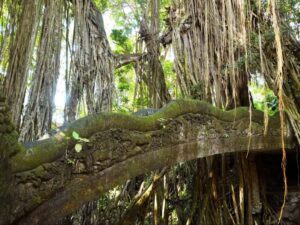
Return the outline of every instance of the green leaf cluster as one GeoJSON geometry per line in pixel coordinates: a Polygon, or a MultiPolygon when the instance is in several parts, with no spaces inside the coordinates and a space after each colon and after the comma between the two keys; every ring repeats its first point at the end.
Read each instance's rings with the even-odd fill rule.
{"type": "Polygon", "coordinates": [[[81,145],[84,143],[88,143],[89,141],[88,139],[80,137],[80,135],[75,131],[72,132],[72,136],[77,142],[77,143],[74,148],[77,153],[81,152],[83,146],[81,145]]]}

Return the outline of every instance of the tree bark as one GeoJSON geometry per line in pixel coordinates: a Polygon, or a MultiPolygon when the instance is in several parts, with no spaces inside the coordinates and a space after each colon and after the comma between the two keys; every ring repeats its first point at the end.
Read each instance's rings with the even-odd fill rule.
{"type": "MultiPolygon", "coordinates": [[[[140,117],[116,114],[104,114],[92,115],[74,122],[64,130],[48,140],[33,143],[26,151],[19,147],[20,152],[9,159],[13,178],[13,188],[10,189],[10,193],[13,198],[9,205],[13,209],[10,214],[10,223],[21,224],[51,224],[71,213],[85,203],[94,199],[114,186],[122,183],[129,179],[146,172],[192,159],[233,152],[245,152],[248,148],[248,137],[245,131],[248,127],[249,113],[247,108],[239,108],[234,111],[224,112],[206,103],[189,100],[182,100],[173,102],[153,115],[146,117],[140,117]],[[77,154],[72,147],[78,142],[71,137],[74,130],[83,138],[88,138],[90,142],[83,145],[83,150],[77,154]]],[[[269,133],[264,137],[263,113],[253,111],[252,141],[249,148],[251,152],[275,151],[281,148],[280,135],[280,130],[278,126],[278,117],[270,118],[269,133]]],[[[293,148],[293,141],[291,136],[286,136],[287,148],[293,148]]],[[[4,153],[6,148],[1,149],[4,153]]]]}
{"type": "Polygon", "coordinates": [[[149,95],[151,102],[152,107],[156,108],[160,108],[168,103],[171,99],[171,97],[166,86],[166,83],[163,69],[159,58],[160,56],[160,43],[159,39],[160,25],[160,20],[159,11],[160,7],[159,0],[151,0],[150,15],[150,26],[148,23],[147,19],[142,20],[140,26],[140,36],[145,42],[148,55],[147,60],[148,65],[147,66],[147,71],[146,76],[144,80],[148,87],[149,91],[149,95]]]}
{"type": "Polygon", "coordinates": [[[33,83],[31,87],[30,94],[23,121],[20,138],[21,140],[30,141],[36,140],[40,138],[51,129],[52,117],[54,106],[54,96],[55,98],[57,80],[59,75],[62,32],[63,8],[63,0],[47,0],[45,3],[45,10],[42,29],[39,45],[36,68],[33,77],[33,83]]]}
{"type": "Polygon", "coordinates": [[[27,1],[22,1],[22,12],[19,18],[14,42],[10,50],[9,63],[7,74],[5,78],[4,91],[6,94],[8,104],[11,108],[12,112],[12,121],[15,126],[19,127],[20,123],[20,119],[23,109],[23,105],[26,91],[27,81],[28,74],[34,45],[36,37],[38,23],[40,14],[41,6],[40,1],[34,0],[29,0],[27,1]]]}
{"type": "Polygon", "coordinates": [[[85,97],[88,113],[105,112],[111,111],[112,105],[113,79],[113,74],[114,58],[109,45],[104,28],[103,20],[101,12],[97,8],[93,1],[73,0],[75,20],[74,23],[75,31],[73,47],[75,50],[71,63],[71,75],[70,80],[71,84],[70,91],[67,96],[66,110],[69,122],[75,120],[78,112],[78,104],[85,97]]]}

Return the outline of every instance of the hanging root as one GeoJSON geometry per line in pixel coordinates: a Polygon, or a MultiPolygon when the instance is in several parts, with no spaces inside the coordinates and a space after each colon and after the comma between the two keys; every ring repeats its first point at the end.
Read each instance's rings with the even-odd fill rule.
{"type": "Polygon", "coordinates": [[[279,106],[280,117],[281,129],[282,154],[282,168],[284,185],[284,189],[283,204],[282,204],[278,220],[278,225],[281,221],[283,216],[284,207],[285,207],[288,190],[286,171],[286,154],[284,138],[284,113],[283,90],[283,54],[282,47],[281,43],[280,30],[276,13],[276,4],[275,0],[270,0],[270,6],[272,17],[272,22],[275,35],[275,39],[277,58],[277,69],[276,82],[278,90],[279,106]]]}

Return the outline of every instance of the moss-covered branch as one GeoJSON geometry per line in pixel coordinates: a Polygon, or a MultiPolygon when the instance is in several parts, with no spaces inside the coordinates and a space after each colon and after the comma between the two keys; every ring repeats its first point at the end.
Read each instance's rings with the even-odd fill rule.
{"type": "MultiPolygon", "coordinates": [[[[147,117],[140,117],[131,115],[107,113],[91,115],[78,120],[71,124],[61,132],[49,139],[38,142],[33,148],[22,151],[11,160],[12,169],[16,172],[24,171],[32,169],[44,163],[51,162],[62,156],[65,152],[65,150],[70,148],[75,145],[75,141],[66,137],[71,137],[72,132],[76,131],[81,137],[88,138],[95,133],[104,130],[115,128],[140,131],[144,132],[159,129],[163,126],[161,121],[171,119],[187,113],[199,113],[205,115],[213,116],[217,119],[230,122],[244,118],[249,118],[248,108],[243,107],[228,111],[223,111],[205,102],[193,100],[177,100],[172,102],[154,114],[147,117]]],[[[263,113],[254,110],[252,120],[259,123],[263,123],[263,113]]]]}
{"type": "MultiPolygon", "coordinates": [[[[281,149],[279,122],[277,117],[270,118],[268,132],[264,136],[263,114],[254,110],[253,114],[251,130],[249,128],[249,113],[247,108],[239,108],[233,111],[225,112],[203,102],[188,100],[181,100],[173,102],[153,115],[146,117],[142,117],[120,114],[102,114],[89,116],[71,124],[61,133],[48,140],[36,143],[31,149],[23,150],[12,158],[11,162],[15,178],[13,193],[14,198],[11,204],[14,209],[11,222],[19,222],[16,224],[51,224],[71,213],[83,204],[96,198],[109,189],[124,182],[129,179],[156,169],[193,159],[219,154],[250,151],[251,153],[265,151],[272,151],[281,149]],[[68,139],[74,130],[82,137],[88,138],[90,142],[83,145],[81,153],[76,153],[74,149],[75,140],[68,139]]],[[[286,140],[287,148],[293,148],[293,139],[287,133],[286,140]]]]}

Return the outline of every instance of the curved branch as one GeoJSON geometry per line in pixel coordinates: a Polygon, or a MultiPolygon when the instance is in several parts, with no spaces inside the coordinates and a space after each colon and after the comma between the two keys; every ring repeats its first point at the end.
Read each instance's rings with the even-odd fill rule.
{"type": "MultiPolygon", "coordinates": [[[[132,115],[110,113],[94,114],[80,119],[70,124],[63,130],[52,137],[52,138],[36,142],[36,144],[29,149],[20,151],[21,152],[11,159],[12,170],[15,172],[19,172],[33,169],[44,163],[53,162],[64,154],[66,149],[72,148],[75,144],[75,140],[70,139],[72,132],[76,131],[81,137],[88,138],[95,133],[100,131],[117,128],[140,131],[149,131],[161,128],[162,127],[161,120],[167,120],[171,118],[175,118],[186,113],[199,113],[212,116],[220,120],[231,122],[243,118],[249,118],[248,108],[242,107],[228,111],[223,111],[205,102],[193,100],[177,100],[172,102],[154,114],[147,117],[140,117],[132,115]]],[[[254,110],[252,117],[254,122],[263,122],[263,113],[254,110]]],[[[276,124],[279,121],[275,121],[276,124]]]]}
{"type": "MultiPolygon", "coordinates": [[[[14,171],[20,171],[15,174],[14,200],[13,204],[15,208],[13,218],[15,224],[51,224],[78,209],[81,205],[98,197],[103,193],[115,186],[123,183],[129,179],[156,169],[193,159],[226,153],[250,151],[252,153],[266,151],[276,151],[281,148],[280,133],[278,117],[270,118],[268,135],[264,136],[263,113],[254,110],[252,123],[251,138],[249,140],[249,113],[247,107],[225,112],[204,102],[189,100],[175,101],[151,116],[142,117],[120,114],[101,114],[89,116],[72,123],[64,132],[65,136],[58,134],[49,140],[38,143],[32,149],[32,154],[20,153],[11,160],[14,171]],[[90,142],[83,146],[82,152],[76,153],[71,147],[76,143],[66,138],[75,130],[79,133],[81,137],[89,138],[90,142]],[[17,165],[16,161],[25,165],[17,165]],[[39,164],[34,162],[39,159],[39,164]],[[68,164],[69,159],[73,162],[68,164]],[[54,143],[52,147],[50,143],[54,143]]],[[[293,148],[293,137],[287,133],[286,140],[287,148],[293,148]]]]}

